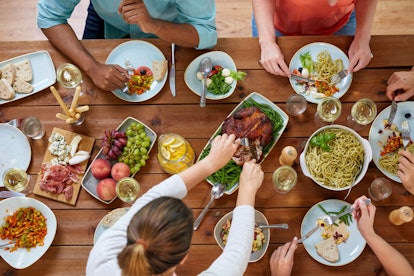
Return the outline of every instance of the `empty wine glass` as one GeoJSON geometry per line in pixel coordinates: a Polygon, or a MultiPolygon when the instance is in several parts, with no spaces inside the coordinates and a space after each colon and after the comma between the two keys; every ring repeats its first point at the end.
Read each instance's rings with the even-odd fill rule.
{"type": "Polygon", "coordinates": [[[367,98],[363,98],[354,103],[351,110],[351,114],[347,118],[348,126],[357,131],[363,130],[364,128],[374,120],[377,114],[377,107],[375,103],[371,99],[367,98]]]}
{"type": "MultiPolygon", "coordinates": [[[[79,68],[74,65],[70,63],[63,63],[58,67],[56,75],[57,75],[57,80],[63,87],[71,89],[75,88],[82,83],[82,74],[79,68]]],[[[74,96],[72,92],[71,93],[63,98],[64,102],[68,105],[70,104],[73,99],[74,96]]],[[[82,91],[80,95],[84,94],[82,91]]]]}
{"type": "Polygon", "coordinates": [[[340,114],[341,114],[342,108],[341,102],[337,98],[329,96],[330,97],[325,97],[321,99],[317,106],[317,111],[315,115],[315,123],[320,126],[326,125],[329,124],[333,124],[335,120],[339,118],[340,114]]]}

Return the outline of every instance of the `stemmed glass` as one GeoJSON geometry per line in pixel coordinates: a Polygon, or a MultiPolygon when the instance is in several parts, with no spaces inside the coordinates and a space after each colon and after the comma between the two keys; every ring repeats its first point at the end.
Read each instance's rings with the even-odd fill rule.
{"type": "Polygon", "coordinates": [[[357,131],[363,130],[364,128],[374,120],[377,114],[377,107],[375,103],[371,99],[367,98],[363,98],[354,103],[351,109],[351,114],[347,118],[348,126],[357,131]]]}
{"type": "Polygon", "coordinates": [[[320,126],[326,125],[329,124],[333,124],[336,119],[340,116],[342,110],[342,106],[341,103],[337,98],[329,96],[330,97],[325,97],[318,103],[317,107],[317,111],[315,114],[315,123],[320,126]]]}
{"type": "MultiPolygon", "coordinates": [[[[57,72],[57,80],[63,87],[71,89],[75,88],[82,83],[82,74],[79,68],[74,65],[70,63],[64,63],[58,67],[57,72]]],[[[69,105],[73,99],[74,96],[72,92],[70,94],[64,97],[63,99],[66,104],[69,105]]],[[[80,95],[84,94],[82,91],[80,95]]]]}

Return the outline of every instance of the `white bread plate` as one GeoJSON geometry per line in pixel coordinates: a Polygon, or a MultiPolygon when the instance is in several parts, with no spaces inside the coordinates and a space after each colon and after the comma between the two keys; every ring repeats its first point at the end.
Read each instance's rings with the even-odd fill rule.
{"type": "Polygon", "coordinates": [[[307,150],[308,149],[311,138],[321,132],[321,130],[338,128],[349,132],[353,134],[361,144],[364,150],[364,159],[363,163],[362,168],[359,173],[352,185],[354,186],[360,182],[364,176],[372,159],[372,151],[369,142],[365,139],[360,136],[357,132],[352,129],[345,126],[339,125],[328,125],[321,128],[317,130],[311,135],[307,141],[303,151],[300,155],[300,165],[304,175],[312,179],[316,183],[320,186],[326,189],[336,191],[340,191],[349,189],[349,186],[338,188],[326,185],[322,182],[316,180],[312,175],[307,167],[305,159],[307,150]]]}
{"type": "MultiPolygon", "coordinates": [[[[322,231],[319,229],[303,242],[305,249],[311,257],[320,263],[329,266],[343,266],[355,260],[364,250],[366,243],[358,229],[354,218],[348,227],[349,234],[347,241],[338,245],[339,255],[339,259],[336,263],[329,262],[319,255],[316,250],[315,245],[323,240],[321,235],[322,231]]],[[[316,226],[318,217],[320,218],[326,215],[317,204],[319,204],[328,212],[340,211],[340,210],[345,204],[349,209],[352,204],[341,200],[333,199],[329,199],[317,203],[310,208],[303,218],[301,226],[301,236],[303,236],[309,231],[316,226]]]]}
{"type": "MultiPolygon", "coordinates": [[[[256,252],[252,252],[249,259],[249,262],[256,262],[260,260],[265,254],[267,250],[269,244],[270,238],[270,230],[271,229],[267,228],[266,229],[262,229],[262,231],[265,237],[265,241],[262,248],[256,252]]],[[[226,222],[227,218],[231,220],[233,215],[233,211],[231,211],[223,216],[217,223],[215,226],[214,231],[214,237],[217,243],[220,247],[222,250],[225,246],[221,237],[221,232],[223,225],[226,222]]],[[[257,210],[255,210],[255,223],[258,224],[268,225],[269,224],[264,214],[257,210]]]]}
{"type": "Polygon", "coordinates": [[[47,50],[39,51],[23,55],[0,62],[0,68],[10,63],[17,63],[27,59],[29,60],[32,68],[33,75],[33,79],[29,82],[33,87],[33,92],[27,94],[21,93],[16,93],[13,99],[7,100],[0,99],[0,105],[27,97],[34,94],[39,92],[55,83],[56,81],[56,73],[54,65],[52,60],[47,50]]]}
{"type": "MultiPolygon", "coordinates": [[[[44,255],[52,243],[56,234],[57,222],[55,215],[50,208],[41,202],[35,199],[26,197],[14,197],[0,201],[0,215],[1,225],[4,225],[4,220],[7,216],[11,215],[20,208],[32,207],[40,211],[46,219],[47,229],[47,233],[45,237],[43,246],[37,246],[29,251],[25,248],[20,248],[13,252],[7,251],[3,248],[0,248],[0,255],[8,264],[16,269],[23,269],[29,267],[44,255]]],[[[1,241],[5,243],[6,239],[1,241]]]]}

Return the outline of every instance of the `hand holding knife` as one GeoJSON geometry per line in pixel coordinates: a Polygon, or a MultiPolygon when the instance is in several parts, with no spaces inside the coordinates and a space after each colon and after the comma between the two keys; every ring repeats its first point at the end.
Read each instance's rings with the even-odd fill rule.
{"type": "Polygon", "coordinates": [[[172,53],[171,56],[171,66],[169,74],[169,83],[171,92],[174,98],[176,96],[175,81],[175,45],[176,44],[172,43],[171,48],[172,53]]]}

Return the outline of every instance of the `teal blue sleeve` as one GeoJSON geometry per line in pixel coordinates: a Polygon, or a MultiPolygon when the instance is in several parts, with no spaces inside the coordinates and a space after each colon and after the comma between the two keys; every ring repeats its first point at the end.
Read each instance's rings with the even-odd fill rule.
{"type": "Polygon", "coordinates": [[[37,20],[37,24],[39,28],[49,28],[58,25],[63,24],[67,24],[67,20],[71,15],[74,9],[79,3],[82,0],[63,0],[65,1],[59,0],[40,0],[37,7],[38,7],[37,20]]]}

